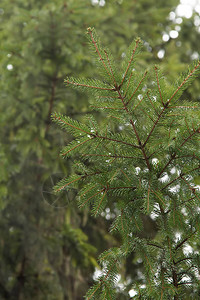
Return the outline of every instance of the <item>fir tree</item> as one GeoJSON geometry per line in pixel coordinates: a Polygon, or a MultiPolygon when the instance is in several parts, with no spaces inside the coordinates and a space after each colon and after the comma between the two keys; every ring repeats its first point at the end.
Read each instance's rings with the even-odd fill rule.
{"type": "Polygon", "coordinates": [[[104,125],[100,126],[93,116],[87,115],[84,124],[57,113],[52,114],[53,120],[69,133],[74,136],[74,140],[63,149],[61,155],[65,158],[73,156],[74,162],[74,171],[72,175],[61,180],[55,187],[56,192],[79,187],[78,199],[80,208],[88,207],[94,216],[100,215],[111,202],[115,203],[117,214],[111,227],[111,232],[121,234],[121,247],[107,250],[99,258],[102,268],[102,274],[88,292],[85,299],[117,299],[115,294],[117,278],[124,260],[134,251],[143,262],[145,267],[145,288],[141,288],[138,283],[132,287],[138,292],[134,299],[183,299],[188,292],[196,298],[200,295],[198,272],[200,267],[199,252],[199,208],[200,194],[198,185],[200,170],[200,148],[199,135],[200,131],[199,112],[199,103],[189,102],[180,98],[183,92],[200,73],[200,61],[195,64],[172,85],[168,84],[157,66],[142,72],[137,70],[136,61],[142,46],[142,41],[138,38],[131,44],[126,54],[121,68],[115,65],[109,50],[102,48],[94,29],[88,28],[88,36],[103,80],[90,79],[66,78],[66,84],[76,89],[85,90],[94,95],[92,107],[103,112],[105,119],[104,125]],[[143,229],[142,214],[152,217],[156,223],[157,233],[153,239],[141,237],[140,233],[143,229]],[[190,244],[191,249],[190,253],[186,253],[186,248],[190,244]]]}

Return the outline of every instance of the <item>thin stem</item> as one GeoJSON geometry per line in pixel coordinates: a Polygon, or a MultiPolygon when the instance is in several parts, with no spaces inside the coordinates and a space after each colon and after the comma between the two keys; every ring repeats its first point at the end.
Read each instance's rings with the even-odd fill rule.
{"type": "Polygon", "coordinates": [[[192,131],[194,132],[190,134],[183,142],[180,146],[181,148],[194,134],[199,133],[200,133],[200,128],[196,129],[195,131],[192,131]]]}
{"type": "Polygon", "coordinates": [[[184,181],[188,186],[191,191],[200,202],[200,199],[197,195],[194,187],[191,187],[187,181],[186,180],[186,179],[181,176],[181,179],[184,180],[184,181]]]}
{"type": "Polygon", "coordinates": [[[56,192],[58,192],[63,189],[67,186],[70,185],[70,184],[82,179],[86,178],[87,177],[97,175],[103,172],[94,172],[96,173],[89,174],[85,174],[69,182],[65,184],[61,187],[56,190],[56,192]]]}
{"type": "Polygon", "coordinates": [[[124,94],[124,98],[125,98],[129,87],[130,83],[133,73],[134,72],[131,72],[127,86],[124,94]]]}
{"type": "Polygon", "coordinates": [[[124,110],[124,108],[120,108],[106,107],[101,107],[92,105],[91,107],[103,109],[107,109],[116,110],[124,110]]]}
{"type": "Polygon", "coordinates": [[[72,148],[65,152],[60,155],[65,156],[70,152],[82,145],[90,140],[92,140],[90,139],[92,138],[88,139],[78,144],[72,148]]]}
{"type": "Polygon", "coordinates": [[[155,69],[157,84],[160,96],[161,101],[163,105],[164,105],[164,104],[161,91],[160,85],[158,77],[158,71],[157,73],[158,68],[155,66],[154,70],[155,69]]]}
{"type": "Polygon", "coordinates": [[[141,108],[141,110],[144,114],[148,116],[150,120],[154,123],[155,122],[147,112],[141,108]]]}
{"type": "Polygon", "coordinates": [[[149,133],[144,143],[143,142],[143,147],[145,147],[154,130],[157,124],[165,111],[167,107],[167,106],[166,104],[158,116],[157,120],[155,121],[152,127],[152,128],[149,133]]]}
{"type": "Polygon", "coordinates": [[[97,195],[106,190],[105,189],[104,187],[103,189],[102,189],[90,197],[83,203],[81,204],[80,208],[82,208],[86,203],[97,195]]]}
{"type": "MultiPolygon", "coordinates": [[[[129,143],[119,140],[106,137],[107,136],[102,136],[96,135],[96,137],[99,137],[97,138],[108,140],[113,141],[127,145],[132,147],[140,149],[140,147],[136,145],[129,143]]],[[[90,134],[91,136],[91,133],[90,134]]]]}
{"type": "Polygon", "coordinates": [[[172,155],[170,159],[159,173],[157,176],[159,178],[170,164],[171,163],[173,159],[175,159],[176,154],[175,154],[173,155],[172,155]]]}
{"type": "Polygon", "coordinates": [[[149,242],[147,242],[147,245],[156,247],[163,250],[165,248],[163,247],[162,247],[159,245],[149,242]]]}
{"type": "Polygon", "coordinates": [[[60,122],[65,124],[73,128],[85,133],[89,135],[92,135],[91,132],[86,131],[80,128],[75,126],[75,125],[70,124],[69,122],[65,121],[62,119],[61,118],[61,117],[55,115],[55,113],[53,117],[55,120],[59,120],[60,122]]]}
{"type": "Polygon", "coordinates": [[[68,79],[64,81],[65,83],[77,86],[87,87],[90,88],[102,90],[115,91],[115,89],[113,88],[104,88],[96,86],[86,85],[88,84],[83,84],[71,81],[69,81],[68,79]]]}
{"type": "Polygon", "coordinates": [[[104,49],[104,52],[106,56],[108,63],[112,76],[114,83],[115,88],[117,85],[114,75],[110,61],[110,59],[109,59],[107,51],[104,49]]]}
{"type": "Polygon", "coordinates": [[[149,133],[149,134],[146,139],[146,140],[143,145],[144,146],[146,145],[154,130],[157,124],[165,111],[169,104],[176,94],[187,81],[192,75],[196,69],[200,66],[200,61],[198,64],[190,73],[185,79],[182,83],[177,89],[167,102],[165,103],[163,108],[159,115],[158,116],[158,117],[149,133]]]}
{"type": "Polygon", "coordinates": [[[197,65],[183,81],[177,89],[170,98],[167,103],[169,104],[174,97],[177,93],[187,81],[199,67],[200,65],[200,61],[197,65]]]}
{"type": "Polygon", "coordinates": [[[79,177],[75,179],[70,182],[67,183],[61,187],[56,190],[56,192],[58,192],[64,189],[64,188],[72,183],[73,183],[83,178],[82,177],[81,175],[80,177],[79,177]]]}
{"type": "Polygon", "coordinates": [[[176,262],[173,263],[176,265],[182,262],[183,261],[187,260],[191,260],[195,258],[192,257],[188,257],[181,259],[176,262]]]}
{"type": "Polygon", "coordinates": [[[127,68],[125,72],[122,80],[120,84],[120,88],[122,86],[127,74],[133,60],[134,56],[135,53],[137,48],[138,48],[140,42],[139,38],[137,41],[136,39],[136,44],[135,48],[134,48],[129,62],[127,68]]]}
{"type": "Polygon", "coordinates": [[[121,187],[109,187],[108,190],[113,190],[116,189],[114,190],[119,189],[131,189],[135,190],[137,188],[134,186],[123,186],[121,187]]]}
{"type": "Polygon", "coordinates": [[[126,156],[114,155],[110,155],[96,154],[82,154],[82,156],[90,156],[101,157],[116,158],[116,159],[119,158],[134,159],[136,159],[136,157],[132,156],[126,156]]]}
{"type": "Polygon", "coordinates": [[[151,189],[151,192],[153,192],[163,204],[165,207],[166,205],[162,199],[160,197],[155,191],[151,189]]]}
{"type": "Polygon", "coordinates": [[[175,250],[178,250],[187,240],[188,242],[189,237],[190,239],[192,235],[193,236],[196,232],[197,231],[193,232],[190,236],[187,237],[175,247],[175,250]]]}
{"type": "Polygon", "coordinates": [[[138,107],[144,98],[143,96],[140,101],[138,103],[133,109],[132,112],[138,107]]]}
{"type": "Polygon", "coordinates": [[[182,175],[180,175],[171,181],[166,185],[161,189],[163,190],[165,189],[172,184],[177,180],[180,179],[182,175]]]}
{"type": "Polygon", "coordinates": [[[135,94],[139,88],[142,82],[145,78],[148,72],[146,71],[143,76],[141,80],[138,85],[129,99],[126,104],[127,106],[129,104],[135,94]]]}
{"type": "MultiPolygon", "coordinates": [[[[151,169],[149,161],[141,141],[139,135],[137,131],[134,123],[132,119],[130,117],[130,121],[129,119],[131,125],[132,125],[134,131],[139,145],[139,147],[141,150],[145,159],[147,166],[149,170],[151,169]]],[[[126,103],[125,105],[124,99],[121,94],[119,88],[116,88],[117,91],[119,95],[119,97],[121,100],[128,115],[130,115],[130,113],[128,109],[126,103]]]]}
{"type": "Polygon", "coordinates": [[[96,41],[95,41],[92,33],[92,29],[90,28],[88,28],[88,34],[90,35],[92,42],[99,57],[100,61],[102,61],[102,63],[107,73],[112,80],[112,77],[109,71],[110,70],[108,70],[103,58],[102,57],[102,56],[98,48],[96,41]]]}
{"type": "Polygon", "coordinates": [[[149,90],[147,93],[147,96],[151,104],[154,109],[155,113],[156,111],[157,117],[159,114],[156,109],[151,100],[151,99],[149,95],[149,90]]]}
{"type": "MultiPolygon", "coordinates": [[[[190,173],[196,170],[200,169],[200,166],[197,167],[191,170],[184,174],[181,174],[168,183],[168,184],[161,189],[164,190],[165,189],[177,180],[179,179],[183,179],[188,185],[188,183],[183,176],[188,174],[192,174],[190,173]]],[[[192,189],[190,186],[189,187],[192,189]]]]}
{"type": "Polygon", "coordinates": [[[140,147],[136,145],[119,140],[110,138],[109,138],[105,136],[101,136],[97,134],[93,134],[90,132],[84,130],[71,124],[66,121],[62,120],[61,117],[56,117],[58,116],[54,115],[54,119],[56,119],[67,125],[71,127],[87,134],[91,136],[92,136],[102,139],[113,141],[127,145],[131,146],[132,147],[140,149],[140,147]]]}
{"type": "Polygon", "coordinates": [[[94,214],[96,216],[97,213],[101,205],[101,204],[107,193],[107,188],[106,190],[105,188],[104,193],[102,197],[96,210],[94,214]]]}

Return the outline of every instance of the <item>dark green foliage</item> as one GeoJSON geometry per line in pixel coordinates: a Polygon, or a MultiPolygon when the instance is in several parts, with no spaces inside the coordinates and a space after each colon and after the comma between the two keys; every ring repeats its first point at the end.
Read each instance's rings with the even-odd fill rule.
{"type": "Polygon", "coordinates": [[[98,65],[101,70],[102,81],[82,79],[67,79],[66,83],[76,88],[86,89],[89,93],[95,91],[91,106],[104,112],[105,121],[103,126],[95,124],[90,117],[86,119],[84,124],[56,113],[52,115],[53,120],[73,135],[76,139],[62,151],[62,157],[71,156],[76,158],[74,165],[79,165],[78,171],[74,170],[74,174],[61,180],[55,187],[55,192],[76,188],[82,186],[78,194],[78,201],[81,208],[88,207],[94,216],[100,215],[105,210],[107,206],[114,202],[117,210],[116,217],[111,227],[112,232],[118,232],[121,237],[121,246],[104,252],[100,257],[102,268],[102,274],[94,285],[87,293],[87,299],[117,299],[115,294],[118,274],[123,263],[133,252],[144,262],[145,288],[141,289],[136,283],[133,288],[138,291],[136,299],[183,299],[189,294],[198,296],[198,276],[199,262],[198,258],[199,230],[199,211],[200,191],[194,180],[200,175],[200,144],[199,140],[200,128],[200,104],[180,99],[183,92],[200,73],[200,62],[196,62],[186,74],[182,75],[174,85],[169,86],[157,66],[153,69],[148,68],[148,72],[137,69],[136,58],[142,48],[142,43],[139,38],[132,44],[126,53],[122,69],[118,71],[108,53],[99,46],[98,39],[94,29],[89,28],[88,33],[97,58],[98,65]],[[157,233],[151,237],[140,236],[143,226],[142,215],[152,217],[156,223],[157,233]],[[188,243],[192,248],[190,255],[185,253],[185,248],[188,243]]]}

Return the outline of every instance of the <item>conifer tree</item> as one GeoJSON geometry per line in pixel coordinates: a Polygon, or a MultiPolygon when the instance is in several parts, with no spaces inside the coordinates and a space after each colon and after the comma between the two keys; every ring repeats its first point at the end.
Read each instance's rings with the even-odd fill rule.
{"type": "Polygon", "coordinates": [[[52,114],[52,119],[68,132],[74,136],[74,140],[62,150],[61,155],[64,159],[70,156],[74,159],[74,170],[72,175],[61,180],[55,187],[56,192],[79,187],[78,200],[80,208],[88,207],[94,216],[99,216],[112,201],[115,205],[117,213],[111,228],[111,232],[120,234],[121,240],[121,246],[107,250],[99,258],[102,268],[102,273],[87,294],[86,299],[117,299],[115,294],[117,278],[124,260],[133,252],[144,262],[145,288],[136,283],[133,287],[138,293],[133,299],[185,299],[185,295],[189,292],[191,297],[198,297],[200,292],[199,285],[198,271],[200,267],[199,252],[199,208],[200,194],[198,185],[200,168],[200,148],[199,135],[200,131],[199,112],[200,104],[179,99],[183,92],[200,73],[200,61],[195,64],[172,85],[168,84],[157,66],[143,71],[137,69],[136,60],[143,44],[139,38],[131,44],[126,54],[121,69],[116,66],[109,50],[102,48],[94,29],[88,28],[88,36],[103,80],[74,78],[70,77],[65,80],[66,85],[76,89],[85,90],[93,95],[92,107],[96,110],[104,111],[104,123],[100,126],[92,115],[86,116],[85,122],[81,123],[66,116],[56,113],[52,114]],[[152,217],[156,223],[157,233],[152,239],[140,236],[143,225],[141,215],[147,215],[152,217]],[[185,252],[190,244],[190,253],[185,252]]]}
{"type": "MultiPolygon", "coordinates": [[[[154,5],[156,0],[142,0],[136,4],[130,1],[92,1],[88,0],[66,1],[28,1],[22,0],[10,1],[2,0],[0,5],[1,33],[0,59],[1,77],[1,105],[0,132],[1,136],[0,179],[0,201],[1,209],[0,234],[1,238],[0,255],[0,298],[27,299],[81,299],[91,281],[96,257],[89,243],[96,247],[100,253],[111,244],[117,244],[115,236],[108,235],[106,229],[111,221],[105,222],[103,216],[97,220],[77,210],[76,204],[72,203],[65,208],[59,210],[51,207],[41,194],[46,178],[58,172],[70,172],[71,160],[65,161],[58,159],[57,144],[65,143],[72,138],[65,133],[59,132],[59,128],[51,127],[49,118],[52,111],[57,110],[79,119],[87,108],[86,94],[65,89],[63,82],[63,76],[77,73],[87,77],[91,74],[92,69],[82,33],[89,24],[98,28],[100,34],[109,33],[105,36],[110,43],[112,51],[117,57],[119,52],[123,52],[126,45],[126,41],[132,39],[136,32],[146,40],[151,36],[155,55],[154,60],[158,59],[156,50],[162,41],[162,31],[172,23],[167,17],[170,11],[178,4],[178,0],[160,1],[158,6],[154,5]],[[88,244],[84,233],[88,234],[88,244]],[[92,227],[99,229],[97,233],[92,227]]],[[[125,265],[124,273],[134,279],[130,266],[128,273],[125,265]]],[[[121,295],[121,290],[117,298],[122,300],[121,295]]]]}

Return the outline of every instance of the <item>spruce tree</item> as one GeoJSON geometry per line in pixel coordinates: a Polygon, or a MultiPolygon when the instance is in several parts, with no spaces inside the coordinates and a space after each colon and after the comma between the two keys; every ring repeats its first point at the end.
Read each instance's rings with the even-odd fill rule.
{"type": "Polygon", "coordinates": [[[136,65],[136,60],[143,44],[139,38],[132,43],[124,57],[121,69],[116,65],[109,50],[102,48],[94,29],[88,28],[88,33],[102,80],[90,79],[66,78],[66,84],[76,89],[85,90],[93,95],[92,107],[96,110],[103,111],[104,123],[101,127],[92,115],[87,115],[84,124],[57,113],[52,114],[52,119],[68,132],[74,136],[74,140],[65,147],[61,153],[62,157],[67,158],[72,155],[74,162],[74,171],[72,175],[61,180],[55,187],[56,192],[79,187],[78,200],[80,208],[88,207],[94,216],[100,215],[110,203],[114,201],[116,216],[111,227],[111,232],[119,234],[121,238],[121,247],[107,250],[99,258],[102,268],[102,273],[87,294],[86,299],[117,299],[115,294],[117,278],[124,260],[133,252],[143,261],[145,279],[143,288],[137,283],[132,287],[138,292],[134,299],[186,299],[186,294],[196,298],[200,295],[198,270],[200,266],[199,253],[199,203],[200,199],[199,184],[200,161],[199,140],[200,127],[199,116],[199,103],[190,102],[179,98],[184,91],[200,73],[200,61],[194,65],[173,84],[169,85],[157,66],[150,68],[142,72],[136,65]],[[142,215],[150,216],[156,222],[157,232],[153,238],[142,237],[140,233],[143,229],[142,215]],[[186,251],[190,245],[190,253],[186,251]]]}

